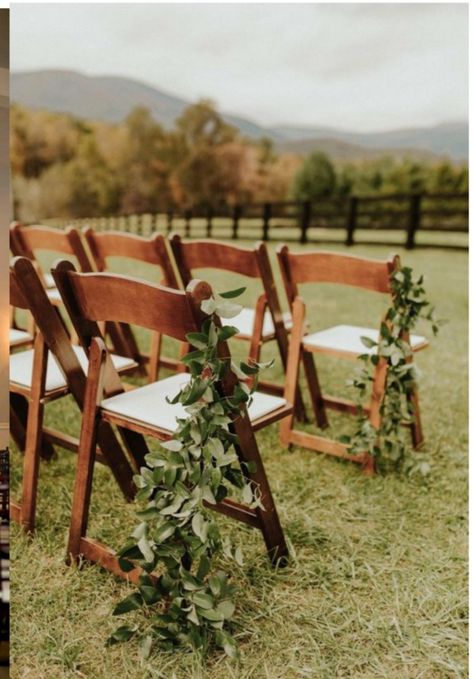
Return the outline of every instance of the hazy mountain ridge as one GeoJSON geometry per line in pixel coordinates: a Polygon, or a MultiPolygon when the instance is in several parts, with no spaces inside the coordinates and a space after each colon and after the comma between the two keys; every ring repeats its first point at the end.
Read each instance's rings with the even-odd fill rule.
{"type": "MultiPolygon", "coordinates": [[[[116,122],[121,122],[135,105],[142,105],[148,107],[157,121],[167,128],[171,127],[176,119],[191,102],[161,91],[141,82],[120,76],[88,76],[77,72],[64,70],[42,70],[33,72],[11,72],[11,101],[33,108],[70,113],[78,117],[116,122]]],[[[360,133],[319,126],[295,126],[287,125],[263,127],[247,119],[224,112],[224,119],[239,129],[243,135],[252,138],[268,137],[274,141],[278,150],[292,153],[305,154],[315,150],[324,150],[335,158],[352,159],[370,158],[392,152],[396,155],[405,155],[434,160],[436,156],[448,156],[456,161],[468,158],[468,124],[464,122],[447,123],[423,128],[409,128],[373,133],[360,133]]]]}

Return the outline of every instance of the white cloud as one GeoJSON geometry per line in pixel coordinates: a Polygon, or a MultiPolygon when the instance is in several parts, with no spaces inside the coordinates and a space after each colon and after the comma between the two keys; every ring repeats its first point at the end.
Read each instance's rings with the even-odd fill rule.
{"type": "Polygon", "coordinates": [[[467,117],[467,4],[99,4],[24,4],[11,7],[11,67],[15,70],[46,68],[70,68],[92,74],[114,74],[136,78],[190,100],[204,95],[217,101],[221,109],[252,118],[263,124],[289,123],[330,125],[363,130],[374,130],[409,125],[423,125],[467,117]]]}

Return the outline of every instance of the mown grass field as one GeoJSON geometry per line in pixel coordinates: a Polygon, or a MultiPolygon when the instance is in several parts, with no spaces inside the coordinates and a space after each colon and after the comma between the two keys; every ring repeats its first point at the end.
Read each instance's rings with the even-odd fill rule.
{"type": "MultiPolygon", "coordinates": [[[[450,319],[429,349],[418,355],[421,403],[426,439],[425,451],[433,467],[428,480],[393,475],[365,478],[356,466],[298,448],[290,452],[279,445],[277,424],[257,436],[291,552],[290,565],[275,572],[268,566],[260,534],[221,517],[222,526],[243,549],[245,561],[242,569],[223,561],[240,585],[235,622],[242,658],[236,666],[218,653],[203,661],[189,653],[155,654],[144,663],[134,642],[105,649],[105,640],[119,622],[110,616],[114,606],[131,588],[95,567],[69,568],[63,565],[75,466],[74,456],[62,450],[52,462],[41,465],[37,534],[31,541],[12,525],[12,679],[53,679],[83,677],[90,679],[203,678],[255,679],[340,678],[434,679],[467,677],[467,253],[420,250],[408,253],[400,249],[403,262],[426,274],[426,287],[439,317],[450,319]]],[[[345,320],[361,325],[376,324],[384,307],[382,299],[330,286],[315,288],[306,288],[312,328],[317,329],[345,320]]],[[[89,533],[118,548],[135,522],[133,505],[125,505],[108,470],[97,465],[89,533]]],[[[323,387],[346,394],[344,383],[355,365],[327,359],[318,363],[323,387]]],[[[48,406],[48,421],[76,433],[80,424],[78,412],[70,401],[48,406]]],[[[12,494],[16,497],[21,475],[21,456],[12,450],[12,494]]],[[[355,246],[350,252],[382,258],[390,252],[385,246],[355,246]]],[[[211,276],[219,291],[236,287],[235,276],[211,276]]],[[[331,417],[333,433],[339,435],[347,425],[347,418],[331,417]]],[[[254,301],[256,289],[250,285],[243,301],[254,301]]]]}

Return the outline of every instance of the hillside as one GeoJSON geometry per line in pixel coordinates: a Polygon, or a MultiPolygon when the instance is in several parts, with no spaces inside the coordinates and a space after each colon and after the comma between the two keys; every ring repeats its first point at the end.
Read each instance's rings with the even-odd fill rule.
{"type": "MultiPolygon", "coordinates": [[[[31,108],[71,113],[79,117],[120,123],[135,105],[147,106],[155,119],[167,128],[172,127],[175,120],[191,102],[164,92],[144,83],[129,78],[114,76],[89,76],[76,72],[64,70],[43,70],[39,71],[11,73],[11,100],[31,108]]],[[[243,135],[251,138],[270,137],[280,150],[304,155],[314,150],[324,150],[334,157],[346,159],[370,158],[394,152],[399,155],[431,159],[441,156],[447,156],[455,160],[465,160],[468,156],[468,126],[466,122],[449,123],[423,128],[409,128],[373,133],[362,133],[317,126],[282,126],[264,127],[242,117],[224,113],[224,119],[239,129],[243,135]]]]}

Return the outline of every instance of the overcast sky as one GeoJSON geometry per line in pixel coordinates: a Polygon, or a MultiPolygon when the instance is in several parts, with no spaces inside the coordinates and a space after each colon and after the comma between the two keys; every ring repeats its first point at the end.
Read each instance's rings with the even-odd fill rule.
{"type": "Polygon", "coordinates": [[[221,110],[247,117],[265,126],[283,123],[332,126],[363,131],[382,130],[404,126],[420,126],[467,118],[467,45],[468,13],[467,4],[78,4],[42,4],[11,4],[11,69],[18,70],[49,68],[73,69],[92,75],[121,75],[137,79],[188,100],[210,96],[221,110]]]}

